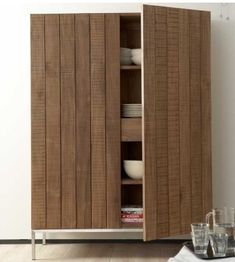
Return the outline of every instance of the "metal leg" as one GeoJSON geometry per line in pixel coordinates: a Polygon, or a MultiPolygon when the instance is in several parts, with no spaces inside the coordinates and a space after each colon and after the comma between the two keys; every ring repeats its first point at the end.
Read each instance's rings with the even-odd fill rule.
{"type": "Polygon", "coordinates": [[[44,233],[46,232],[42,233],[42,244],[45,245],[46,245],[46,233],[44,233]]]}
{"type": "Polygon", "coordinates": [[[36,260],[36,256],[35,241],[35,233],[36,232],[32,231],[32,238],[31,242],[32,246],[32,260],[36,260]]]}

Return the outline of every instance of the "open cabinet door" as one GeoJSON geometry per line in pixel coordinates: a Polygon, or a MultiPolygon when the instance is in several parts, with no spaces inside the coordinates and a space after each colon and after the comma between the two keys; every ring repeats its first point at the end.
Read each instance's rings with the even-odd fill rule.
{"type": "Polygon", "coordinates": [[[144,53],[143,74],[143,92],[144,118],[143,147],[145,168],[144,183],[144,240],[151,240],[176,235],[186,234],[190,232],[190,223],[204,221],[204,216],[211,208],[212,191],[211,184],[211,126],[210,93],[210,12],[178,9],[144,5],[142,19],[142,40],[144,53]]]}

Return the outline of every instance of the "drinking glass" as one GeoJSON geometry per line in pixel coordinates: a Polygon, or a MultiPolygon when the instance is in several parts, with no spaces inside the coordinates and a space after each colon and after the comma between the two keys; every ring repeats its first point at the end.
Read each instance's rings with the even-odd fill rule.
{"type": "Polygon", "coordinates": [[[209,225],[206,223],[193,223],[195,224],[191,224],[191,233],[194,249],[194,251],[196,254],[205,255],[207,254],[207,250],[209,241],[209,225]]]}
{"type": "Polygon", "coordinates": [[[227,253],[234,253],[235,249],[235,208],[229,207],[225,207],[223,208],[216,208],[214,209],[206,215],[206,221],[209,225],[210,218],[212,217],[213,223],[213,232],[216,233],[227,234],[228,236],[228,242],[227,253]]]}
{"type": "Polygon", "coordinates": [[[214,256],[217,257],[224,257],[226,255],[228,240],[228,235],[224,233],[213,233],[209,235],[209,237],[213,253],[214,256]]]}

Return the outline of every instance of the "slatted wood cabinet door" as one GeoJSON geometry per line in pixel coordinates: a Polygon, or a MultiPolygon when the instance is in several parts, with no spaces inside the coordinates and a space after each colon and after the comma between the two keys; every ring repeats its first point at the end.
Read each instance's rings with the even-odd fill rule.
{"type": "Polygon", "coordinates": [[[119,53],[120,43],[119,14],[51,14],[47,15],[31,15],[31,47],[32,123],[32,229],[116,228],[120,228],[120,208],[121,204],[120,171],[120,74],[119,53]]]}
{"type": "Polygon", "coordinates": [[[190,233],[190,223],[204,221],[205,214],[209,211],[212,205],[211,168],[211,136],[210,81],[210,12],[179,9],[144,5],[143,12],[143,44],[144,62],[143,83],[144,123],[143,148],[145,168],[144,183],[144,240],[150,240],[170,236],[190,233]]]}

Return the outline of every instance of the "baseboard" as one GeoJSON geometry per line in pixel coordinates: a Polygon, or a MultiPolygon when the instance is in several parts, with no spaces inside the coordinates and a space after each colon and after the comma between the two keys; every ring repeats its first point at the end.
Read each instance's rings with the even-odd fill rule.
{"type": "MultiPolygon", "coordinates": [[[[107,239],[90,239],[92,240],[84,239],[78,239],[80,240],[72,239],[47,239],[47,243],[50,244],[72,244],[76,243],[80,244],[95,243],[101,243],[99,244],[106,243],[131,243],[135,244],[136,243],[151,244],[155,243],[168,244],[170,243],[175,244],[180,244],[186,241],[188,241],[188,239],[171,239],[157,240],[145,242],[143,240],[133,239],[107,239]]],[[[3,244],[31,244],[31,240],[29,239],[0,239],[0,245],[3,244]]],[[[36,244],[41,244],[43,240],[36,240],[36,244]]]]}

